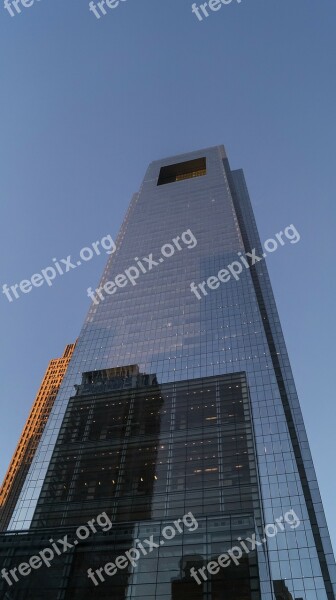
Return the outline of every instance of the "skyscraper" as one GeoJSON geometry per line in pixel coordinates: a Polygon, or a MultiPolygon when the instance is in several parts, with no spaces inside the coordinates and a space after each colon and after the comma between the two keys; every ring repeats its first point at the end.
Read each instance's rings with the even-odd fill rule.
{"type": "Polygon", "coordinates": [[[17,446],[0,490],[0,531],[7,529],[10,520],[17,501],[33,458],[39,443],[59,389],[73,352],[75,344],[68,344],[65,349],[62,357],[51,360],[45,373],[39,390],[35,399],[30,413],[21,435],[17,446]]]}
{"type": "MultiPolygon", "coordinates": [[[[232,171],[222,145],[154,162],[149,166],[139,192],[134,195],[117,240],[117,249],[108,262],[97,290],[88,290],[93,302],[10,523],[11,535],[0,538],[0,550],[7,574],[12,565],[28,561],[27,544],[36,552],[51,543],[61,531],[72,537],[75,529],[105,510],[114,523],[111,532],[94,532],[90,538],[73,544],[69,552],[56,560],[47,574],[42,569],[9,584],[11,598],[37,599],[131,598],[231,600],[335,600],[335,563],[296,391],[264,258],[265,248],[259,238],[242,170],[232,171]],[[259,543],[224,569],[197,578],[192,575],[241,541],[258,536],[259,543]],[[139,558],[136,565],[130,561],[118,570],[113,561],[151,536],[160,539],[160,533],[175,522],[175,535],[139,558]],[[266,524],[276,524],[288,513],[297,515],[296,527],[277,527],[276,533],[263,538],[266,524]],[[187,516],[196,518],[199,526],[187,528],[187,516]],[[184,516],[184,529],[176,531],[184,516]]],[[[288,241],[299,241],[293,225],[287,232],[288,241]]],[[[275,244],[285,243],[280,235],[275,244]]]]}

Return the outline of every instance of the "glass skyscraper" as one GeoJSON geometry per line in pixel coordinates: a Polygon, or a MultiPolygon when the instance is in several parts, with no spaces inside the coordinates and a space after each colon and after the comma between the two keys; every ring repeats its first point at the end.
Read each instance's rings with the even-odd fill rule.
{"type": "Polygon", "coordinates": [[[44,547],[61,532],[70,532],[105,510],[113,522],[111,532],[95,534],[58,558],[48,571],[42,569],[8,586],[4,579],[1,584],[9,598],[42,600],[99,598],[176,600],[187,598],[211,600],[335,600],[335,563],[303,421],[265,261],[252,258],[264,256],[242,170],[231,170],[222,145],[153,162],[149,166],[139,192],[134,195],[99,286],[91,295],[93,300],[70,363],[10,523],[10,533],[0,536],[0,559],[7,571],[24,560],[44,547]],[[183,531],[141,560],[94,586],[87,576],[88,568],[97,569],[139,542],[191,511],[199,525],[196,531],[183,531]],[[293,510],[301,522],[297,529],[283,528],[240,559],[239,564],[220,571],[199,584],[190,576],[190,569],[205,565],[246,537],[262,536],[263,528],[293,510]],[[246,256],[250,261],[238,274],[215,281],[217,273],[246,256]]]}

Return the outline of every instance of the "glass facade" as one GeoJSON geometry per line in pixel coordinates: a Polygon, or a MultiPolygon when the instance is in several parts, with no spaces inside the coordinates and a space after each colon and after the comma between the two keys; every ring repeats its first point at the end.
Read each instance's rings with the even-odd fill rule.
{"type": "MultiPolygon", "coordinates": [[[[237,565],[217,573],[209,581],[197,582],[190,574],[191,567],[197,569],[232,547],[238,536],[245,538],[260,530],[262,524],[250,401],[245,374],[241,373],[159,385],[155,375],[130,376],[124,380],[99,377],[107,372],[84,373],[83,384],[77,387],[77,394],[70,400],[31,526],[31,533],[48,531],[54,540],[58,531],[67,532],[70,540],[75,537],[73,528],[87,523],[93,516],[106,512],[113,523],[113,529],[100,538],[95,535],[87,542],[77,544],[73,551],[52,565],[51,581],[46,585],[44,568],[35,573],[34,580],[19,581],[11,597],[35,600],[43,590],[44,598],[52,598],[62,591],[65,598],[103,598],[139,598],[181,599],[187,596],[204,599],[224,599],[229,593],[231,600],[258,600],[260,595],[257,551],[245,553],[237,565]],[[158,549],[142,557],[136,566],[101,582],[100,587],[93,587],[87,576],[89,567],[95,571],[133,547],[135,539],[144,539],[149,532],[158,539],[168,525],[169,537],[158,549]],[[189,530],[171,532],[171,525],[189,512],[197,516],[197,523],[189,530]]],[[[25,534],[20,544],[9,538],[0,539],[0,556],[5,567],[30,561],[25,534]]],[[[50,540],[32,535],[31,540],[36,550],[50,546],[50,540]]]]}
{"type": "Polygon", "coordinates": [[[32,523],[32,527],[49,527],[79,525],[105,509],[115,522],[175,519],[190,511],[199,516],[246,514],[261,522],[256,463],[247,385],[243,373],[230,376],[216,377],[159,385],[156,378],[148,385],[115,391],[106,384],[102,386],[99,381],[90,385],[78,386],[78,393],[70,401],[32,523]]]}
{"type": "MultiPolygon", "coordinates": [[[[253,439],[254,452],[249,448],[242,464],[249,473],[251,489],[245,497],[245,484],[237,491],[232,488],[232,502],[228,488],[219,481],[219,470],[204,472],[205,454],[201,454],[202,467],[197,477],[188,466],[188,446],[184,451],[184,466],[168,481],[168,459],[177,465],[181,446],[173,444],[170,457],[164,456],[159,467],[160,449],[149,444],[146,459],[132,451],[131,432],[125,460],[131,465],[123,482],[129,499],[116,504],[111,490],[111,510],[125,522],[134,511],[137,521],[128,527],[128,543],[145,525],[148,518],[161,521],[173,514],[179,517],[190,510],[211,532],[223,517],[223,531],[218,533],[215,554],[225,547],[227,519],[235,519],[234,504],[249,515],[253,502],[260,503],[260,525],[273,522],[288,511],[294,510],[301,522],[297,529],[280,531],[259,550],[255,564],[241,562],[241,582],[248,573],[259,582],[239,591],[237,598],[312,600],[335,600],[335,568],[332,550],[298,400],[265,262],[259,262],[244,271],[238,280],[232,278],[198,300],[189,287],[191,282],[203,282],[237,259],[238,252],[262,251],[242,170],[231,171],[224,149],[220,146],[151,163],[138,193],[134,195],[117,240],[117,250],[110,258],[103,274],[101,287],[137,263],[139,275],[135,282],[119,286],[98,303],[92,303],[71,361],[11,521],[10,530],[18,532],[42,526],[71,526],[70,511],[81,502],[94,515],[95,502],[99,502],[99,479],[93,477],[93,456],[102,442],[110,439],[114,419],[118,417],[121,437],[130,400],[124,391],[124,407],[115,412],[108,410],[104,427],[100,416],[90,431],[93,438],[82,450],[83,471],[92,472],[88,481],[76,475],[71,492],[56,485],[57,503],[43,516],[50,492],[51,473],[59,470],[59,478],[66,487],[75,469],[74,458],[65,466],[57,457],[68,451],[72,443],[83,444],[81,421],[76,412],[84,397],[80,391],[83,374],[137,365],[140,373],[155,374],[159,407],[176,402],[176,430],[183,439],[207,414],[200,397],[198,417],[190,416],[183,385],[194,386],[213,377],[213,385],[218,387],[223,376],[238,378],[251,407],[250,433],[246,432],[246,445],[253,439]],[[152,501],[142,502],[136,477],[147,461],[158,468],[158,473],[148,468],[146,477],[157,476],[146,489],[153,489],[152,501]],[[185,169],[176,172],[176,165],[205,159],[201,169],[191,168],[184,178],[185,169]],[[68,419],[73,420],[75,441],[66,436],[68,419]],[[164,171],[165,184],[158,185],[160,174],[167,166],[174,166],[174,172],[164,171]],[[202,505],[192,486],[197,478],[202,494],[202,505]],[[141,257],[151,257],[156,265],[145,270],[139,266],[150,263],[141,257]],[[253,460],[256,464],[257,482],[253,479],[253,460]],[[157,500],[160,494],[166,499],[163,507],[157,500]],[[181,249],[170,243],[178,237],[181,249]],[[208,483],[208,478],[217,482],[213,489],[208,483]],[[165,488],[159,473],[166,477],[165,488]],[[62,516],[57,512],[63,502],[62,516]],[[74,385],[80,386],[74,397],[74,385]]],[[[156,580],[158,587],[149,595],[159,599],[178,598],[189,582],[184,560],[179,577],[173,569],[168,594],[167,581],[156,580]]],[[[150,437],[163,436],[167,417],[150,418],[140,391],[137,404],[145,422],[129,427],[148,428],[150,437]]],[[[226,583],[217,584],[215,575],[212,583],[197,587],[194,596],[206,599],[220,598],[226,583]]],[[[122,597],[148,598],[148,592],[133,592],[131,573],[124,574],[122,597]]],[[[224,456],[214,449],[214,437],[209,447],[213,453],[208,469],[218,469],[224,456]]],[[[112,471],[118,467],[117,457],[112,455],[105,463],[112,471]]],[[[91,409],[98,412],[101,399],[93,401],[91,409]]],[[[202,542],[195,553],[206,558],[202,542]]],[[[77,597],[85,598],[92,594],[83,588],[77,597]]],[[[13,544],[19,533],[7,538],[6,545],[13,544]]],[[[160,556],[155,559],[155,572],[160,573],[160,556]]],[[[224,469],[224,482],[231,479],[224,469]]],[[[224,409],[215,393],[218,408],[224,409]]],[[[227,454],[227,468],[233,467],[227,454]]],[[[190,539],[202,535],[199,529],[190,539]]],[[[90,419],[88,407],[84,423],[90,419]]],[[[184,542],[180,540],[178,557],[184,542]]]]}

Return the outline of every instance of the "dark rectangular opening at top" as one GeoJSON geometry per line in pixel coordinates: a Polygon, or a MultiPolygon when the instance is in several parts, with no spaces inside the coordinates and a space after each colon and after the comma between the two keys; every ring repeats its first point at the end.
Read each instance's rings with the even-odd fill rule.
{"type": "Polygon", "coordinates": [[[157,185],[161,185],[178,181],[182,180],[206,175],[206,157],[200,158],[171,165],[165,166],[160,169],[160,172],[157,185]]]}

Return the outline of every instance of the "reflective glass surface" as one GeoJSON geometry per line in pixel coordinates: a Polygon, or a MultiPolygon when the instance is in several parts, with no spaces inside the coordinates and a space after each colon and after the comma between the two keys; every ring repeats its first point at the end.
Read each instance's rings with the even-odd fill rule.
{"type": "MultiPolygon", "coordinates": [[[[83,372],[137,364],[142,373],[155,373],[159,384],[169,383],[245,371],[250,394],[264,522],[269,524],[292,508],[302,523],[295,531],[284,531],[267,541],[267,562],[259,555],[262,600],[269,600],[288,592],[288,598],[308,600],[333,600],[335,596],[330,581],[335,582],[335,567],[327,528],[294,383],[268,276],[265,260],[242,272],[238,280],[232,277],[199,299],[191,292],[190,282],[203,282],[237,259],[237,254],[255,249],[262,252],[242,170],[231,172],[223,147],[215,147],[152,163],[149,167],[139,192],[134,195],[117,240],[117,250],[110,258],[103,274],[101,286],[136,264],[152,254],[156,264],[139,275],[134,285],[130,282],[97,304],[92,303],[63,383],[16,508],[11,524],[11,529],[20,530],[30,527],[67,406],[74,393],[74,385],[81,383],[83,372]],[[161,167],[206,157],[206,174],[157,186],[161,167]],[[190,243],[184,243],[168,257],[162,251],[163,246],[190,230],[191,234],[184,236],[190,243]]],[[[181,412],[179,423],[187,423],[187,416],[181,412]]]]}

